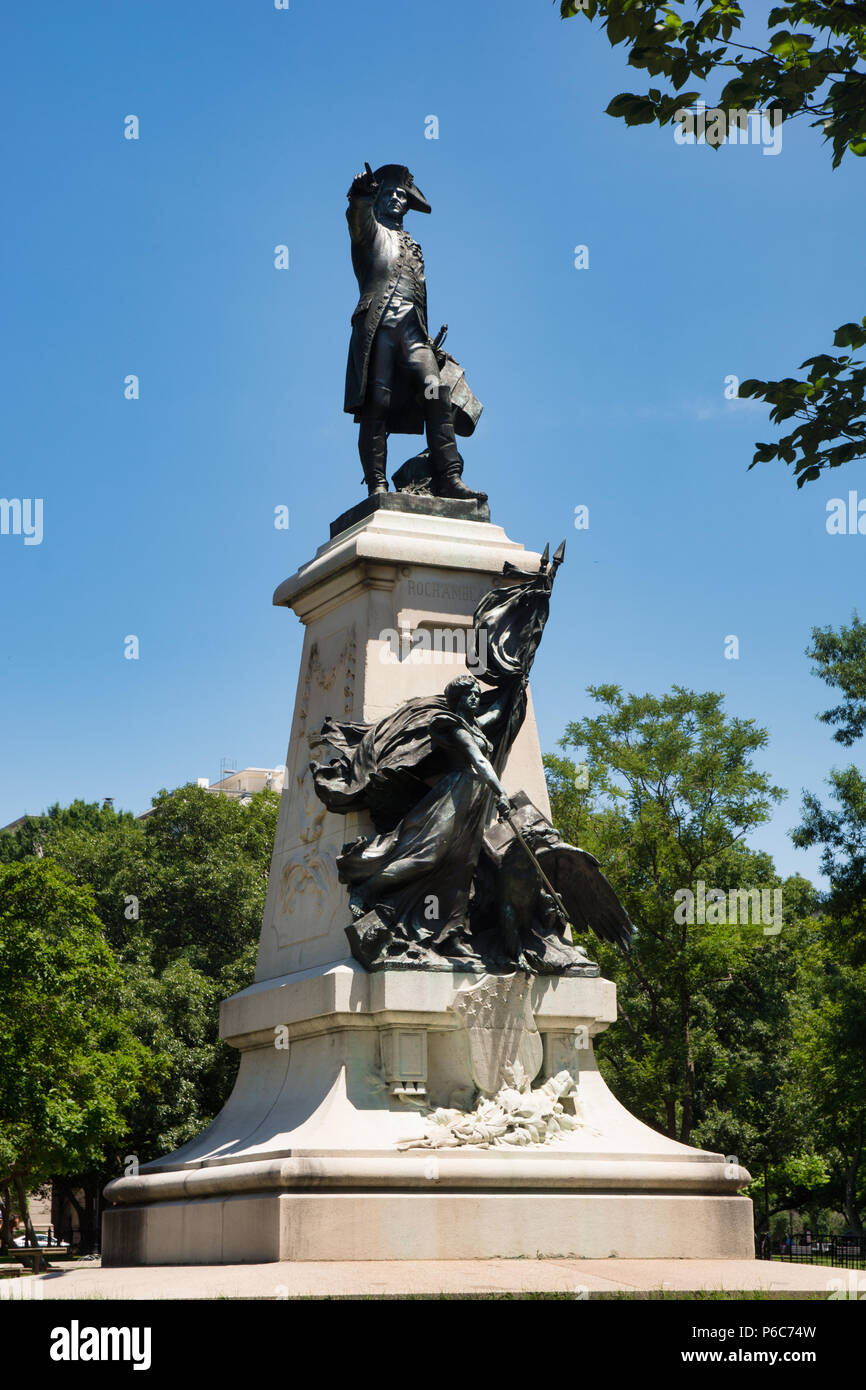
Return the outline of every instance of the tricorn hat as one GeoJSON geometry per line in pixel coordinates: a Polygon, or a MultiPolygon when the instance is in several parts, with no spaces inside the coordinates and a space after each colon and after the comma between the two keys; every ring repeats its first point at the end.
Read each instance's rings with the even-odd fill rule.
{"type": "Polygon", "coordinates": [[[408,208],[425,213],[431,213],[431,206],[419,189],[415,186],[412,174],[406,166],[395,164],[386,164],[374,171],[374,179],[381,188],[382,183],[392,181],[398,184],[406,190],[408,197],[408,208]]]}

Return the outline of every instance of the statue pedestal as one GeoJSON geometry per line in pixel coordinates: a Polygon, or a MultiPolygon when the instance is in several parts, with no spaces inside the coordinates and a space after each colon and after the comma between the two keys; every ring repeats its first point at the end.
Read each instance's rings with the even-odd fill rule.
{"type": "MultiPolygon", "coordinates": [[[[327,812],[311,787],[309,737],[327,717],[372,722],[413,696],[435,694],[466,667],[463,645],[477,602],[499,577],[505,560],[531,570],[539,563],[494,525],[440,513],[434,516],[377,508],[321,548],[313,561],[276,591],[274,602],[292,607],[307,627],[255,982],[221,1006],[221,1035],[242,1053],[237,1081],[225,1108],[202,1135],[173,1154],[107,1186],[103,1239],[104,1265],[208,1264],[294,1260],[450,1259],[492,1257],[753,1258],[751,1202],[736,1195],[749,1175],[721,1157],[670,1141],[637,1121],[611,1096],[594,1063],[592,1038],[616,1019],[614,984],[599,978],[500,976],[389,968],[371,975],[348,956],[348,899],[333,862],[343,843],[370,828],[364,816],[338,817],[327,812]],[[438,1106],[458,1116],[451,1128],[430,1118],[438,1106]],[[511,1121],[495,1133],[502,1104],[512,1109],[511,1121]],[[428,634],[408,649],[394,635],[428,634]],[[532,1082],[533,1096],[519,1094],[521,1074],[532,1082]]],[[[549,810],[532,705],[502,775],[509,794],[524,789],[542,811],[549,810]]]]}
{"type": "MultiPolygon", "coordinates": [[[[543,1057],[540,1080],[567,1071],[574,1079],[578,1127],[548,1142],[499,1147],[424,1148],[432,1128],[424,1109],[455,1104],[472,1093],[480,1065],[471,1032],[450,1004],[480,977],[439,972],[385,971],[369,975],[353,961],[255,984],[222,1006],[222,1036],[243,1050],[236,1088],[224,1110],[204,1134],[175,1154],[109,1186],[107,1196],[116,1204],[104,1214],[103,1263],[107,1265],[264,1262],[274,1260],[454,1259],[494,1257],[753,1258],[751,1202],[734,1194],[749,1176],[717,1156],[666,1139],[636,1120],[614,1098],[596,1068],[591,1039],[615,1019],[615,986],[605,979],[533,978],[528,995],[543,1057]]],[[[503,977],[520,991],[525,977],[503,977]]],[[[497,1022],[514,1016],[506,1006],[497,1022]]]]}

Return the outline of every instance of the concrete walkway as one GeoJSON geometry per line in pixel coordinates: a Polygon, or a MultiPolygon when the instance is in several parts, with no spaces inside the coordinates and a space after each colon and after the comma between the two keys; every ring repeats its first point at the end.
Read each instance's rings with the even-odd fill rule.
{"type": "Polygon", "coordinates": [[[653,1291],[766,1291],[783,1298],[811,1293],[853,1298],[866,1293],[866,1272],[824,1266],[752,1261],[624,1260],[514,1260],[470,1261],[332,1262],[273,1263],[226,1266],[173,1266],[101,1269],[97,1264],[63,1265],[31,1281],[42,1287],[27,1292],[43,1299],[212,1299],[220,1297],[247,1299],[453,1295],[460,1296],[558,1292],[581,1298],[606,1293],[627,1292],[638,1296],[653,1291]]]}

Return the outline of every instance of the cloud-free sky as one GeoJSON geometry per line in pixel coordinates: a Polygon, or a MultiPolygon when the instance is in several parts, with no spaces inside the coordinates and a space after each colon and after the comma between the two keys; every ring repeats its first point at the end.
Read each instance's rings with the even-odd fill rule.
{"type": "MultiPolygon", "coordinates": [[[[781,151],[677,145],[670,130],[628,128],[603,114],[610,97],[643,81],[584,19],[562,23],[549,0],[329,3],[319,0],[181,0],[72,5],[53,2],[7,11],[2,131],[5,201],[2,496],[43,500],[42,543],[2,535],[2,823],[60,800],[105,798],[139,813],[159,788],[219,773],[220,761],[277,766],[285,757],[303,631],[291,612],[270,606],[273,588],[315,552],[333,518],[362,495],[354,424],[341,410],[350,314],[356,297],[344,217],[346,187],[362,163],[407,162],[434,211],[406,222],[425,247],[431,324],[450,323],[449,344],[486,409],[465,451],[467,482],[490,490],[494,521],[533,550],[567,537],[568,551],[533,681],[543,747],[552,751],[567,722],[590,711],[589,682],[660,693],[674,684],[726,692],[727,709],[770,730],[760,763],[791,795],[752,843],[772,852],[781,871],[815,874],[818,857],[792,849],[801,788],[820,790],[829,766],[850,760],[814,715],[833,701],[803,656],[812,625],[845,623],[862,598],[866,535],[828,535],[826,502],[866,483],[855,469],[797,491],[780,464],[747,471],[754,440],[775,437],[762,406],[725,399],[726,377],[791,375],[804,357],[831,346],[834,327],[863,313],[864,164],[850,158],[834,173],[820,135],[802,121],[785,126],[781,151]],[[274,507],[290,508],[290,529],[274,529],[274,507]],[[124,399],[127,375],[140,377],[140,399],[124,399]],[[124,659],[124,638],[139,637],[140,659],[124,659]],[[126,116],[139,117],[140,139],[124,139],[126,116]],[[289,246],[289,269],[274,268],[276,245],[289,246]],[[577,506],[589,507],[589,529],[574,529],[577,506]],[[578,245],[588,247],[589,268],[574,268],[578,245]],[[728,636],[739,638],[739,659],[725,659],[728,636]]],[[[392,440],[393,462],[415,451],[415,439],[392,440]]]]}

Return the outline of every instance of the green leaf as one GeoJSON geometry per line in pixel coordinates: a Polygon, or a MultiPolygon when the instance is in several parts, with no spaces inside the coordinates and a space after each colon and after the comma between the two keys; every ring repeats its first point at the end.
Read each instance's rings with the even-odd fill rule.
{"type": "Polygon", "coordinates": [[[771,36],[769,40],[768,46],[771,52],[783,56],[793,51],[793,36],[788,30],[782,30],[771,36]]]}
{"type": "Polygon", "coordinates": [[[764,394],[767,383],[761,381],[756,379],[748,379],[741,382],[739,386],[738,393],[738,398],[745,398],[764,394]]]}
{"type": "Polygon", "coordinates": [[[816,466],[810,466],[797,477],[797,485],[798,489],[803,487],[806,482],[813,481],[817,481],[821,476],[821,469],[816,466]]]}
{"type": "Polygon", "coordinates": [[[651,123],[655,120],[656,110],[654,103],[645,99],[635,103],[625,117],[627,126],[651,123]]]}
{"type": "Polygon", "coordinates": [[[759,443],[756,447],[753,459],[754,463],[765,462],[771,461],[777,457],[777,449],[775,445],[766,443],[759,443]]]}
{"type": "Polygon", "coordinates": [[[628,36],[628,26],[624,18],[620,15],[615,14],[608,16],[606,23],[606,28],[609,41],[613,46],[617,45],[628,36]]]}
{"type": "Polygon", "coordinates": [[[642,99],[631,93],[621,93],[612,99],[606,109],[606,114],[615,117],[625,117],[628,111],[631,110],[635,103],[642,99]]]}
{"type": "Polygon", "coordinates": [[[837,329],[834,338],[834,346],[840,347],[849,346],[862,346],[866,341],[866,330],[859,323],[849,322],[837,329]]]}

